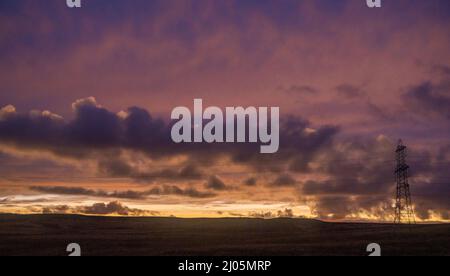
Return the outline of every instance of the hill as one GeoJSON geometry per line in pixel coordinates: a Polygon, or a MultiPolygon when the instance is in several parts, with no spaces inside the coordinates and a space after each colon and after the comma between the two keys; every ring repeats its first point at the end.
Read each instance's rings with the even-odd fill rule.
{"type": "Polygon", "coordinates": [[[369,243],[377,243],[381,245],[383,255],[450,255],[450,224],[433,225],[395,226],[387,224],[349,223],[333,223],[301,219],[275,219],[271,220],[253,219],[193,219],[159,218],[95,217],[60,215],[0,215],[0,255],[67,255],[65,249],[69,243],[77,243],[81,245],[83,255],[112,255],[131,256],[135,255],[164,256],[284,256],[321,255],[368,255],[366,248],[369,243]]]}

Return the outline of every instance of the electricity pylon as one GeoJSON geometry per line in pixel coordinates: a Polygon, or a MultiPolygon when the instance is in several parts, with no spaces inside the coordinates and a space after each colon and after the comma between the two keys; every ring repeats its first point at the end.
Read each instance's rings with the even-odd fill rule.
{"type": "Polygon", "coordinates": [[[409,175],[409,167],[406,162],[407,152],[407,147],[403,144],[402,140],[400,140],[396,150],[396,161],[397,163],[395,171],[397,186],[396,193],[395,216],[394,223],[398,224],[405,223],[411,224],[415,224],[415,217],[413,207],[411,201],[410,187],[408,179],[409,175]]]}

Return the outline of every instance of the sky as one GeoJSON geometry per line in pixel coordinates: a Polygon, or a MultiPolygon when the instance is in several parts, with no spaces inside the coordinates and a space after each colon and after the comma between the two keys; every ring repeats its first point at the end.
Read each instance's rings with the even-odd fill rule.
{"type": "Polygon", "coordinates": [[[417,219],[425,221],[448,221],[450,217],[450,184],[450,50],[450,4],[449,0],[386,0],[380,9],[368,9],[364,0],[84,0],[82,8],[68,9],[64,0],[1,0],[0,6],[0,213],[53,213],[99,215],[201,217],[308,217],[333,220],[391,220],[395,193],[395,148],[400,138],[408,147],[411,191],[417,219]],[[170,137],[170,112],[177,106],[193,107],[193,99],[202,98],[205,106],[280,107],[280,149],[276,154],[264,155],[259,153],[259,147],[251,144],[174,144],[170,137]]]}

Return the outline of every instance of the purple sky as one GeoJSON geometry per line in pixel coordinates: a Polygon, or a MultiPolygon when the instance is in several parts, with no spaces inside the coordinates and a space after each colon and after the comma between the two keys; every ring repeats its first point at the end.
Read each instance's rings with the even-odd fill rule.
{"type": "Polygon", "coordinates": [[[196,1],[180,0],[84,0],[82,9],[67,9],[64,0],[33,1],[19,0],[1,0],[0,5],[0,139],[0,212],[49,212],[84,213],[95,212],[94,203],[121,202],[104,206],[99,213],[195,216],[272,216],[299,215],[338,219],[389,219],[394,191],[394,148],[400,137],[409,146],[412,171],[411,187],[418,218],[431,220],[449,220],[450,174],[446,170],[450,163],[450,2],[446,0],[409,0],[383,1],[382,9],[368,9],[364,0],[234,0],[196,1]],[[202,98],[206,106],[280,106],[282,121],[280,152],[270,156],[263,156],[251,145],[172,145],[169,134],[170,111],[178,105],[192,107],[193,98],[202,98]]]}

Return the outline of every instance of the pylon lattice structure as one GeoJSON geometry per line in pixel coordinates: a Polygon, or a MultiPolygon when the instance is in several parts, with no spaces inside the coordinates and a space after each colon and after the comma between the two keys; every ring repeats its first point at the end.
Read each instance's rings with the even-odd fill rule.
{"type": "Polygon", "coordinates": [[[394,223],[398,224],[405,223],[411,224],[415,224],[415,217],[413,207],[411,201],[410,187],[408,179],[409,175],[409,171],[410,167],[408,166],[406,161],[407,155],[407,147],[403,144],[402,140],[400,140],[396,150],[396,163],[397,163],[395,171],[397,185],[396,192],[395,215],[394,223]]]}

